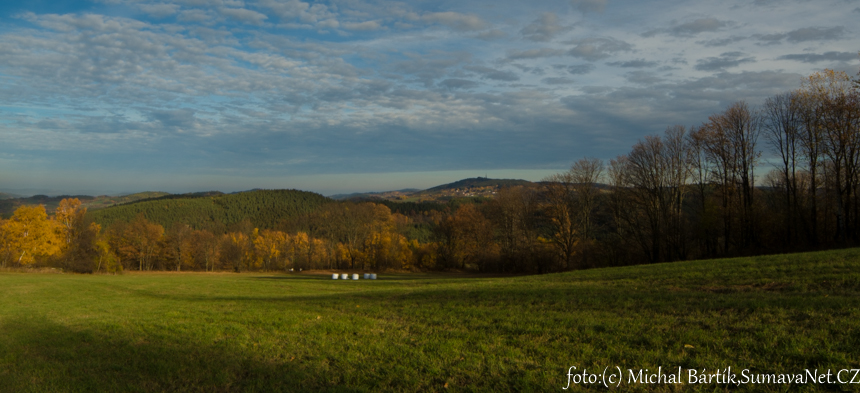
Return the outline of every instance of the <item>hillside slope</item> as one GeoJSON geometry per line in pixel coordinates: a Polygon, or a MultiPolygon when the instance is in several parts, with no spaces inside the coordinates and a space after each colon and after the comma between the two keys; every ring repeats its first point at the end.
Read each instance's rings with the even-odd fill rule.
{"type": "Polygon", "coordinates": [[[273,228],[282,220],[310,212],[331,200],[319,194],[295,190],[257,190],[231,194],[203,193],[184,195],[173,195],[115,206],[88,213],[96,223],[107,226],[117,221],[130,221],[142,213],[146,218],[167,228],[175,222],[183,222],[196,229],[218,230],[248,218],[257,228],[273,228]]]}

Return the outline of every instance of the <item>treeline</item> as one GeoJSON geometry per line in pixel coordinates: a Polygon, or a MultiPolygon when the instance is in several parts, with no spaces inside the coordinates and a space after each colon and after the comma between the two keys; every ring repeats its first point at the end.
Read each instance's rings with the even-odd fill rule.
{"type": "Polygon", "coordinates": [[[0,265],[5,266],[57,266],[80,272],[115,272],[123,270],[296,270],[300,269],[403,270],[453,270],[514,273],[543,273],[573,269],[851,246],[860,244],[860,86],[843,73],[826,71],[811,75],[799,89],[769,98],[760,109],[739,101],[694,127],[670,126],[664,133],[639,140],[628,153],[606,162],[591,157],[576,161],[569,170],[534,184],[502,188],[493,199],[472,201],[478,203],[419,204],[335,202],[316,194],[293,191],[265,191],[226,195],[146,201],[87,214],[76,199],[63,200],[51,219],[42,207],[21,207],[6,222],[0,222],[0,265]]]}
{"type": "Polygon", "coordinates": [[[141,213],[129,221],[116,221],[105,229],[88,215],[77,199],[62,200],[53,217],[49,218],[43,206],[27,206],[17,209],[9,221],[0,221],[0,267],[53,266],[76,272],[119,272],[125,270],[199,270],[203,271],[226,270],[237,271],[256,270],[343,269],[411,269],[415,252],[422,253],[423,247],[416,241],[404,237],[408,220],[405,216],[391,213],[387,207],[371,203],[334,203],[323,205],[314,211],[289,222],[282,222],[281,229],[260,229],[247,218],[233,224],[221,235],[206,229],[194,229],[186,223],[175,222],[167,228],[149,220],[141,213]]]}

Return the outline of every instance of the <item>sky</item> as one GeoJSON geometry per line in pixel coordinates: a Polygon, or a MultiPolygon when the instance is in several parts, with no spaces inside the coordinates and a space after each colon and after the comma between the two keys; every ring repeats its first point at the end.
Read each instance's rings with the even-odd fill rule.
{"type": "Polygon", "coordinates": [[[110,194],[154,190],[181,193],[207,190],[234,191],[255,188],[294,188],[330,194],[430,187],[468,177],[484,176],[536,180],[564,170],[583,156],[609,159],[625,153],[639,140],[674,125],[697,126],[739,99],[758,106],[768,97],[800,87],[804,77],[828,67],[855,75],[860,69],[860,2],[853,0],[729,0],[714,2],[679,0],[486,0],[433,1],[343,0],[318,1],[286,0],[16,0],[0,2],[0,191],[22,194],[110,194]]]}

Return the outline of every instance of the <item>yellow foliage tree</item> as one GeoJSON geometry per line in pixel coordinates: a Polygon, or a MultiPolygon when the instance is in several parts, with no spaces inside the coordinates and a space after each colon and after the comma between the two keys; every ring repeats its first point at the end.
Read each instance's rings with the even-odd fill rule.
{"type": "Polygon", "coordinates": [[[62,227],[67,247],[71,243],[73,236],[73,232],[77,224],[81,221],[86,212],[86,208],[81,208],[81,201],[77,198],[70,199],[65,197],[60,203],[55,212],[55,220],[62,227]]]}
{"type": "Polygon", "coordinates": [[[6,245],[13,255],[14,263],[21,265],[30,265],[35,263],[37,257],[54,255],[60,251],[61,240],[59,236],[61,230],[55,220],[49,220],[43,204],[36,206],[20,206],[14,213],[11,219],[3,224],[2,230],[6,245]]]}
{"type": "Polygon", "coordinates": [[[254,240],[254,248],[258,258],[262,263],[262,268],[267,271],[271,269],[279,267],[281,259],[283,255],[283,249],[288,240],[288,236],[283,232],[271,230],[263,230],[254,240]]]}

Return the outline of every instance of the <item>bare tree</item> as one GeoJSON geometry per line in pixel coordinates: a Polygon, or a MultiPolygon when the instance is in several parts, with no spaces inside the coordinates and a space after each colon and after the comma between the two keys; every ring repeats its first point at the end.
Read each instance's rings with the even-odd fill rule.
{"type": "Polygon", "coordinates": [[[786,93],[769,98],[765,103],[763,113],[763,121],[766,138],[773,152],[779,157],[780,161],[777,166],[781,179],[773,184],[781,189],[785,210],[784,218],[785,246],[794,244],[799,240],[797,235],[800,204],[798,197],[798,183],[797,176],[800,168],[802,115],[802,111],[800,107],[801,101],[796,93],[786,93]]]}
{"type": "Polygon", "coordinates": [[[812,122],[823,134],[822,152],[828,163],[828,167],[832,170],[831,182],[836,196],[836,241],[843,243],[849,239],[857,241],[857,217],[858,201],[856,196],[860,169],[860,105],[857,91],[852,85],[852,81],[846,73],[828,70],[812,74],[805,83],[801,91],[807,98],[806,102],[813,117],[812,122]]]}
{"type": "Polygon", "coordinates": [[[705,149],[709,160],[713,162],[712,175],[718,186],[721,193],[724,237],[724,252],[728,253],[733,236],[733,220],[737,215],[740,219],[740,232],[737,238],[739,245],[745,248],[757,243],[757,234],[753,227],[756,222],[754,217],[755,167],[761,156],[757,144],[761,131],[760,116],[749,108],[745,102],[740,101],[728,107],[723,113],[710,116],[708,122],[703,125],[705,136],[705,149]]]}

